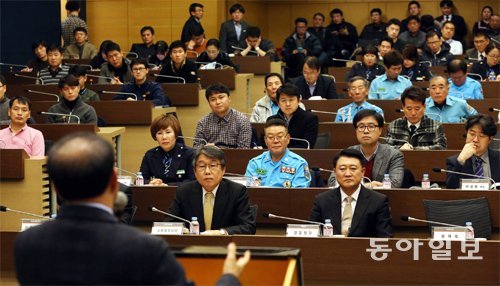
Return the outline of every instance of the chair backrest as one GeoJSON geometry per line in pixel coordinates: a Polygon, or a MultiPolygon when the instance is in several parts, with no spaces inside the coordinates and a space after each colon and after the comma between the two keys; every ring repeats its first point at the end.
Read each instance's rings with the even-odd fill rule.
{"type": "MultiPolygon", "coordinates": [[[[488,201],[484,196],[476,199],[440,201],[442,200],[423,200],[424,208],[427,220],[465,226],[467,222],[471,222],[475,233],[475,237],[490,238],[492,230],[490,213],[489,210],[488,201]]],[[[432,223],[429,226],[432,231],[432,223]]]]}
{"type": "Polygon", "coordinates": [[[325,132],[323,133],[318,133],[316,142],[314,148],[315,149],[327,149],[329,148],[331,136],[329,132],[325,132]]]}

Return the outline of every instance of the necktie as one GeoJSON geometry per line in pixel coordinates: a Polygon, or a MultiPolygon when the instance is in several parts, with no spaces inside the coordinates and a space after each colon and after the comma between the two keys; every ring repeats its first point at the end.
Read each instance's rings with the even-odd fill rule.
{"type": "Polygon", "coordinates": [[[349,230],[351,226],[352,218],[352,214],[353,212],[351,203],[353,199],[351,196],[348,196],[343,200],[346,201],[342,217],[342,227],[341,234],[342,234],[346,236],[349,234],[349,230]]]}
{"type": "Polygon", "coordinates": [[[481,158],[477,157],[475,157],[475,175],[480,176],[484,176],[483,161],[481,158]]]}
{"type": "Polygon", "coordinates": [[[212,226],[213,206],[214,194],[210,192],[205,193],[204,207],[203,205],[204,213],[205,230],[210,230],[212,226]]]}
{"type": "Polygon", "coordinates": [[[414,134],[416,129],[416,126],[414,125],[410,125],[410,135],[409,133],[410,140],[411,138],[414,134]]]}
{"type": "Polygon", "coordinates": [[[168,175],[170,166],[171,165],[172,157],[168,155],[165,155],[164,158],[163,162],[164,166],[164,175],[168,175]]]}

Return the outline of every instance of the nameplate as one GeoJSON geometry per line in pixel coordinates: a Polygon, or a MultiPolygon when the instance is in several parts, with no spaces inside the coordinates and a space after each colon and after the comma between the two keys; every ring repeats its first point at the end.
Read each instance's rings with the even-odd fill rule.
{"type": "Polygon", "coordinates": [[[184,224],[179,222],[154,222],[153,225],[151,232],[152,235],[182,235],[183,233],[184,224]]]}
{"type": "Polygon", "coordinates": [[[118,182],[124,184],[124,185],[129,186],[132,184],[132,177],[130,176],[118,176],[118,182]]]}
{"type": "Polygon", "coordinates": [[[319,225],[309,224],[289,224],[287,225],[286,236],[289,237],[320,237],[321,235],[320,227],[319,225]]]}
{"type": "Polygon", "coordinates": [[[20,231],[22,232],[26,230],[39,225],[46,221],[45,219],[21,219],[21,227],[20,231]]]}
{"type": "Polygon", "coordinates": [[[490,189],[490,182],[492,182],[488,179],[461,179],[461,189],[464,190],[484,190],[486,191],[490,189]]]}
{"type": "Polygon", "coordinates": [[[467,228],[465,227],[442,227],[436,226],[432,228],[432,235],[434,240],[441,240],[460,241],[464,241],[466,240],[467,232],[467,228]]]}

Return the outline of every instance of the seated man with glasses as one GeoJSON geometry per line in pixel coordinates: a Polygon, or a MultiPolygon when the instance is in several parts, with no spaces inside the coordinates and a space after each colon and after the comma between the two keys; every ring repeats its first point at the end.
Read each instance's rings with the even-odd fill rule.
{"type": "MultiPolygon", "coordinates": [[[[353,124],[356,131],[356,135],[359,145],[348,147],[361,152],[365,160],[364,165],[365,169],[364,176],[372,181],[364,186],[369,187],[382,187],[382,182],[385,174],[389,174],[392,188],[397,188],[401,187],[403,181],[404,167],[404,157],[401,151],[397,150],[386,144],[379,143],[378,141],[382,133],[384,123],[384,119],[380,114],[373,110],[366,109],[357,113],[353,120],[353,124]]],[[[328,181],[330,187],[337,185],[335,174],[333,172],[328,181]]]]}
{"type": "Polygon", "coordinates": [[[131,65],[130,65],[132,73],[134,79],[132,83],[128,83],[123,85],[120,91],[121,93],[116,95],[112,100],[136,100],[140,101],[149,100],[156,106],[171,106],[170,98],[166,97],[160,84],[159,83],[148,80],[148,75],[149,71],[147,61],[141,58],[132,60],[131,65]],[[132,92],[135,96],[131,94],[132,92]]]}
{"type": "MultiPolygon", "coordinates": [[[[467,133],[464,146],[460,153],[446,159],[447,170],[452,171],[465,173],[478,176],[482,176],[490,178],[496,182],[500,182],[500,169],[498,165],[500,161],[500,151],[494,150],[489,146],[497,132],[496,124],[491,116],[482,114],[478,114],[469,117],[465,124],[465,128],[467,133]]],[[[447,173],[446,186],[449,189],[455,189],[460,187],[460,179],[471,179],[472,177],[447,173]]]]}
{"type": "Polygon", "coordinates": [[[305,159],[298,155],[288,149],[288,145],[290,141],[290,135],[284,120],[277,118],[269,118],[264,126],[265,140],[265,144],[269,150],[250,160],[247,166],[245,175],[259,186],[292,188],[303,187],[309,187],[311,181],[311,177],[308,165],[305,159]]]}
{"type": "MultiPolygon", "coordinates": [[[[256,228],[255,220],[251,212],[246,187],[242,185],[223,178],[225,171],[226,161],[224,152],[215,146],[203,146],[196,150],[194,161],[193,161],[195,172],[196,181],[192,181],[179,186],[176,191],[175,197],[170,207],[167,212],[185,219],[191,221],[193,217],[197,217],[200,225],[200,234],[205,235],[212,235],[255,234],[256,228]]],[[[165,221],[174,221],[171,217],[167,216],[165,221]]]]}

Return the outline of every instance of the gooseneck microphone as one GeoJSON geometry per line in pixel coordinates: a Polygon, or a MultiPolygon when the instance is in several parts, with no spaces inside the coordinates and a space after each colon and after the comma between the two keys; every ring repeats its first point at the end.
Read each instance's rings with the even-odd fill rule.
{"type": "Polygon", "coordinates": [[[133,93],[127,92],[111,91],[103,91],[105,90],[101,91],[101,93],[106,94],[121,94],[134,96],[133,97],[137,102],[138,98],[137,95],[133,93]]]}
{"type": "Polygon", "coordinates": [[[8,212],[6,211],[13,212],[28,215],[34,217],[45,219],[51,219],[51,218],[40,215],[27,212],[22,211],[9,208],[3,205],[0,205],[0,212],[8,212]]]}
{"type": "Polygon", "coordinates": [[[496,182],[491,178],[489,177],[481,176],[473,174],[464,173],[462,172],[452,171],[435,167],[431,169],[437,173],[442,173],[440,172],[455,174],[472,177],[484,179],[488,179],[493,183],[491,187],[495,187],[496,186],[496,182]]]}
{"type": "Polygon", "coordinates": [[[52,93],[42,92],[28,89],[26,90],[25,91],[25,92],[30,93],[38,94],[49,95],[55,97],[57,100],[58,103],[60,101],[60,97],[56,94],[52,93]]]}
{"type": "Polygon", "coordinates": [[[487,109],[491,112],[500,112],[500,109],[496,108],[489,107],[491,108],[487,109]]]}
{"type": "Polygon", "coordinates": [[[299,219],[295,218],[280,216],[272,214],[268,212],[264,212],[263,215],[263,217],[271,219],[282,219],[292,221],[318,225],[324,226],[324,223],[313,221],[299,219]]]}
{"type": "Polygon", "coordinates": [[[305,149],[310,149],[310,142],[308,140],[300,138],[296,138],[290,137],[290,141],[291,140],[306,142],[307,144],[307,148],[305,149]]]}
{"type": "Polygon", "coordinates": [[[389,138],[380,136],[379,138],[385,140],[385,141],[392,140],[397,142],[401,142],[405,143],[410,144],[408,141],[400,139],[393,138],[389,138]]]}
{"type": "Polygon", "coordinates": [[[422,222],[430,224],[453,227],[466,227],[464,226],[463,226],[451,224],[439,222],[428,220],[424,220],[415,218],[408,216],[401,216],[401,220],[408,222],[414,222],[414,221],[418,222],[422,222]]]}
{"type": "Polygon", "coordinates": [[[182,83],[185,84],[186,82],[184,78],[176,76],[163,75],[159,74],[155,74],[156,77],[160,77],[169,78],[175,79],[182,80],[182,83]]]}
{"type": "Polygon", "coordinates": [[[149,211],[154,212],[160,213],[171,217],[181,221],[189,224],[190,226],[191,224],[191,222],[190,221],[180,217],[174,215],[160,210],[153,206],[150,206],[148,209],[149,211]]]}
{"type": "Polygon", "coordinates": [[[62,117],[66,116],[69,117],[68,122],[66,123],[70,123],[71,117],[75,117],[77,119],[77,123],[80,124],[80,117],[76,115],[72,114],[57,113],[51,112],[39,112],[39,114],[48,115],[64,116],[62,117]]]}

